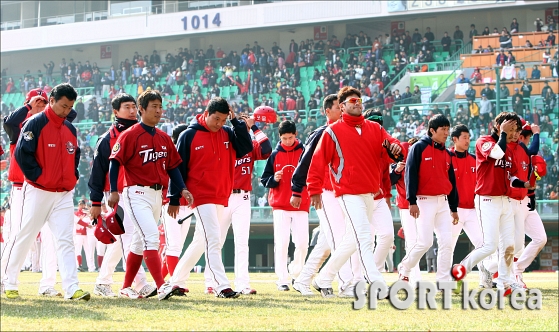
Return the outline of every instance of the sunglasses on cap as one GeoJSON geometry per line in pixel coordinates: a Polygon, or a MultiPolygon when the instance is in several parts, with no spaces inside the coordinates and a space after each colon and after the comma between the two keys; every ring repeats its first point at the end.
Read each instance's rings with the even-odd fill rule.
{"type": "Polygon", "coordinates": [[[341,103],[343,104],[348,102],[354,104],[358,103],[356,102],[363,103],[362,98],[353,97],[348,99],[341,103]]]}

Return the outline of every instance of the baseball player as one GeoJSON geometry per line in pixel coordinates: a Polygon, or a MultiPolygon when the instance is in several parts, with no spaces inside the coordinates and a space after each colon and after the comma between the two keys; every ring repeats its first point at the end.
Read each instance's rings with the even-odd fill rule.
{"type": "MultiPolygon", "coordinates": [[[[241,158],[237,158],[235,165],[235,176],[233,186],[233,190],[229,198],[228,205],[224,210],[223,217],[220,221],[221,237],[221,246],[225,242],[228,230],[231,224],[233,228],[235,251],[235,261],[234,265],[235,277],[235,290],[245,295],[256,294],[256,291],[250,287],[250,281],[248,269],[249,257],[248,259],[249,247],[248,242],[250,230],[251,209],[250,198],[250,193],[252,189],[252,175],[254,167],[254,161],[259,160],[264,160],[269,157],[272,151],[272,147],[268,138],[255,124],[255,117],[241,116],[241,118],[246,124],[248,130],[252,130],[254,137],[252,141],[253,150],[241,158]]],[[[210,293],[213,289],[211,273],[207,268],[204,272],[206,280],[206,293],[210,293]]],[[[261,106],[255,110],[255,116],[262,111],[274,112],[269,106],[261,106]]]]}
{"type": "Polygon", "coordinates": [[[477,214],[480,221],[483,237],[483,245],[473,250],[457,267],[452,269],[458,272],[453,276],[458,280],[459,289],[461,284],[461,280],[474,266],[497,250],[499,259],[497,287],[505,290],[505,295],[509,295],[512,290],[522,286],[515,283],[510,283],[510,268],[514,255],[514,219],[510,199],[507,195],[509,187],[533,189],[528,181],[521,181],[515,176],[517,172],[512,149],[508,148],[507,144],[513,140],[515,134],[521,127],[520,119],[515,113],[503,112],[498,115],[494,121],[495,125],[491,135],[481,136],[476,143],[476,195],[475,202],[477,214]]]}
{"type": "MultiPolygon", "coordinates": [[[[101,212],[103,198],[108,199],[110,188],[108,176],[109,172],[109,159],[111,152],[119,137],[124,131],[137,123],[137,115],[138,111],[136,101],[131,95],[120,93],[113,98],[111,102],[115,119],[109,130],[99,137],[95,149],[90,179],[88,183],[92,205],[90,212],[91,219],[96,221],[101,212]]],[[[115,236],[116,242],[108,246],[99,268],[99,272],[94,290],[95,295],[106,297],[113,297],[117,296],[111,289],[115,269],[121,258],[126,269],[126,261],[130,251],[134,229],[134,224],[125,209],[123,223],[125,233],[115,236]]],[[[134,289],[140,297],[147,298],[157,295],[157,289],[146,281],[145,269],[141,265],[134,279],[134,289]]],[[[124,186],[124,172],[120,172],[117,185],[118,191],[121,199],[124,186]]],[[[123,200],[119,200],[120,208],[124,207],[123,200]]]]}
{"type": "MultiPolygon", "coordinates": [[[[321,209],[316,210],[319,218],[319,232],[317,242],[310,254],[300,274],[293,283],[293,288],[304,296],[313,296],[317,294],[311,291],[310,286],[313,277],[328,257],[340,244],[345,233],[345,225],[343,213],[339,203],[334,194],[331,181],[328,177],[324,182],[323,192],[321,198],[323,203],[321,209]]],[[[306,185],[308,173],[312,158],[319,141],[327,127],[341,118],[341,112],[336,94],[330,94],[324,100],[323,105],[327,119],[327,124],[319,128],[310,134],[305,144],[305,149],[292,176],[292,191],[296,194],[291,196],[291,204],[295,207],[299,207],[303,189],[306,185]]],[[[357,253],[353,253],[348,261],[343,265],[338,273],[339,287],[339,297],[354,297],[353,285],[361,279],[362,275],[357,253]]],[[[325,167],[325,173],[330,172],[325,167]]]]}
{"type": "Polygon", "coordinates": [[[76,260],[73,239],[73,189],[79,177],[78,170],[80,151],[77,141],[76,130],[66,118],[71,111],[77,96],[75,89],[70,84],[59,84],[52,90],[48,105],[44,111],[29,119],[23,127],[15,148],[15,158],[25,176],[25,181],[22,188],[23,197],[21,229],[12,245],[7,248],[5,273],[9,276],[5,284],[6,296],[11,299],[19,297],[17,281],[25,256],[31,244],[45,223],[48,222],[57,244],[57,253],[65,298],[89,300],[90,294],[78,288],[76,260]]]}
{"type": "Polygon", "coordinates": [[[161,274],[161,261],[158,254],[159,244],[159,234],[157,226],[157,222],[161,213],[162,201],[162,189],[170,182],[172,186],[177,186],[179,194],[190,196],[189,192],[185,190],[183,181],[177,168],[180,164],[181,159],[168,135],[155,127],[159,123],[162,112],[162,97],[158,90],[146,90],[138,98],[139,109],[141,121],[120,134],[112,150],[109,167],[110,195],[107,201],[109,207],[114,209],[120,200],[118,184],[119,172],[124,171],[124,187],[122,193],[125,210],[134,223],[134,231],[129,254],[126,261],[126,271],[123,286],[119,292],[120,296],[134,299],[142,297],[131,285],[144,259],[157,287],[159,300],[164,300],[179,293],[178,287],[174,287],[165,282],[161,274]]]}
{"type": "Polygon", "coordinates": [[[380,201],[374,199],[380,192],[381,175],[379,159],[382,157],[384,148],[390,142],[390,150],[393,155],[401,153],[401,146],[377,123],[366,121],[361,113],[363,108],[360,91],[351,87],[343,87],[338,94],[338,100],[342,112],[342,119],[326,128],[314,153],[308,174],[307,183],[312,205],[318,210],[322,208],[321,195],[325,178],[325,166],[329,168],[329,176],[334,192],[344,213],[347,233],[352,235],[345,236],[317,277],[311,283],[325,298],[333,295],[332,282],[336,274],[353,253],[357,250],[363,274],[367,282],[384,281],[375,262],[373,254],[373,243],[370,224],[373,220],[373,211],[380,201]]]}
{"type": "Polygon", "coordinates": [[[95,272],[94,253],[91,249],[89,232],[94,238],[93,231],[94,229],[91,223],[91,219],[89,218],[89,214],[86,208],[86,204],[85,200],[80,200],[78,203],[78,208],[76,212],[74,212],[75,216],[76,226],[75,247],[78,265],[78,270],[82,265],[82,258],[81,253],[83,248],[86,259],[88,272],[95,272]],[[91,229],[91,231],[87,230],[91,229]]]}
{"type": "MultiPolygon", "coordinates": [[[[513,267],[512,281],[517,283],[526,288],[524,281],[523,283],[522,273],[537,256],[547,242],[547,236],[540,217],[536,209],[535,192],[516,188],[510,188],[513,193],[512,198],[521,198],[524,194],[526,197],[521,200],[522,204],[517,208],[523,212],[518,213],[525,219],[518,219],[515,212],[515,257],[513,267]],[[528,235],[532,240],[529,245],[524,248],[524,243],[525,235],[528,235]]],[[[535,159],[542,160],[541,156],[537,156],[539,149],[539,137],[540,129],[538,125],[527,123],[522,119],[522,129],[519,134],[515,149],[515,156],[520,178],[531,176],[524,168],[530,164],[532,170],[538,167],[532,164],[535,159]],[[530,145],[530,139],[533,135],[532,143],[530,145]]]]}
{"type": "Polygon", "coordinates": [[[294,122],[287,120],[280,123],[278,128],[280,140],[268,160],[260,181],[266,188],[270,188],[268,201],[273,211],[274,233],[274,256],[275,272],[278,277],[277,286],[278,291],[289,291],[290,275],[295,278],[301,273],[308,250],[309,239],[308,214],[310,203],[306,187],[304,187],[300,195],[301,201],[298,207],[293,207],[290,202],[292,193],[291,186],[291,179],[296,165],[303,151],[303,145],[297,138],[297,130],[294,122]],[[295,246],[294,258],[288,267],[288,252],[290,235],[295,246]]]}
{"type": "Polygon", "coordinates": [[[409,203],[410,216],[416,220],[417,242],[405,256],[399,266],[400,280],[409,281],[409,275],[412,269],[433,244],[433,231],[435,232],[438,244],[436,278],[439,281],[451,280],[450,271],[452,263],[452,219],[456,222],[459,218],[457,213],[458,199],[454,171],[452,165],[450,153],[445,149],[445,143],[449,133],[450,124],[447,118],[441,114],[437,114],[430,119],[428,125],[428,133],[410,148],[405,167],[406,197],[409,203]]]}
{"type": "MultiPolygon", "coordinates": [[[[405,171],[405,167],[408,154],[410,147],[418,141],[418,138],[413,138],[406,142],[401,143],[403,160],[391,165],[391,172],[390,174],[391,182],[396,188],[397,192],[396,201],[399,211],[402,226],[401,230],[403,236],[406,253],[410,251],[417,241],[416,220],[409,215],[409,203],[406,198],[405,171]]],[[[420,273],[419,262],[411,271],[409,277],[409,282],[415,285],[417,281],[421,281],[421,271],[420,273]]]]}
{"type": "MultiPolygon", "coordinates": [[[[480,225],[476,213],[474,204],[476,173],[476,161],[475,156],[469,153],[468,150],[470,143],[470,134],[468,128],[464,125],[458,125],[453,128],[451,132],[451,136],[454,146],[450,151],[451,152],[452,164],[454,169],[459,200],[457,212],[460,220],[452,225],[452,252],[454,252],[458,238],[463,229],[475,248],[483,245],[483,237],[480,225]]],[[[477,265],[480,272],[480,285],[487,288],[491,288],[491,284],[486,284],[487,279],[483,278],[483,261],[477,265]]]]}
{"type": "MultiPolygon", "coordinates": [[[[179,211],[175,217],[163,213],[163,220],[162,224],[164,228],[165,242],[165,249],[163,253],[166,257],[163,261],[162,274],[164,278],[168,274],[173,276],[175,268],[179,261],[180,254],[182,253],[184,243],[190,227],[191,217],[193,213],[184,199],[181,199],[179,211]]],[[[172,142],[176,145],[178,138],[182,132],[189,127],[186,125],[180,125],[175,127],[172,134],[172,142]]],[[[163,211],[167,211],[169,208],[169,199],[164,194],[164,202],[163,211]]],[[[187,292],[188,290],[184,284],[178,285],[187,292]]]]}
{"type": "MultiPolygon", "coordinates": [[[[187,130],[179,136],[177,148],[182,159],[179,169],[187,187],[193,193],[185,198],[193,210],[196,217],[195,231],[192,242],[181,258],[170,281],[172,285],[182,285],[188,278],[190,272],[204,252],[206,261],[206,269],[210,270],[215,287],[214,291],[217,298],[238,298],[241,294],[232,290],[223,265],[221,253],[221,237],[220,222],[223,217],[223,212],[233,189],[233,185],[236,159],[242,157],[252,151],[252,142],[245,123],[236,119],[233,110],[224,98],[216,97],[211,99],[203,114],[197,115],[195,123],[190,124],[187,130]],[[233,128],[224,126],[229,116],[233,128]]],[[[176,216],[179,208],[180,193],[172,186],[169,191],[171,200],[168,212],[172,216],[176,216]]]]}
{"type": "MultiPolygon", "coordinates": [[[[8,178],[12,183],[12,189],[10,195],[10,220],[14,220],[9,225],[9,231],[12,239],[17,235],[21,226],[21,218],[23,197],[22,196],[22,187],[24,180],[24,176],[14,156],[15,147],[24,121],[34,115],[43,111],[48,103],[48,96],[44,90],[39,88],[28,91],[24,106],[13,112],[4,119],[4,128],[10,140],[10,151],[11,155],[8,173],[8,178]]],[[[39,294],[45,296],[61,296],[60,292],[55,290],[56,262],[53,264],[42,264],[43,268],[42,270],[43,276],[40,283],[39,294]]],[[[42,243],[42,252],[41,257],[51,258],[56,260],[54,242],[47,240],[42,243]]],[[[71,122],[76,118],[77,114],[72,108],[66,119],[71,122]]],[[[47,234],[52,234],[46,222],[41,231],[47,234]]],[[[2,274],[5,270],[7,261],[2,255],[2,274]]],[[[5,274],[1,279],[5,279],[5,274]]]]}

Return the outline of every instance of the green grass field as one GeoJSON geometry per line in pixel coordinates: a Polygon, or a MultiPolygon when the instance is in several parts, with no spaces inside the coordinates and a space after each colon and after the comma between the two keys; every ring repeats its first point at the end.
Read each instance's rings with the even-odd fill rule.
{"type": "MultiPolygon", "coordinates": [[[[505,310],[461,310],[462,296],[453,295],[453,309],[441,310],[442,296],[437,294],[438,310],[417,310],[414,305],[408,310],[402,311],[395,309],[386,301],[381,301],[378,310],[361,309],[357,311],[352,309],[352,299],[343,298],[323,299],[320,295],[310,298],[303,298],[297,291],[281,292],[276,290],[274,273],[251,273],[252,285],[258,291],[257,295],[243,296],[238,299],[220,299],[204,294],[203,274],[192,274],[188,285],[190,292],[187,297],[174,297],[167,301],[159,301],[155,298],[136,300],[102,298],[95,296],[88,302],[74,302],[57,299],[39,297],[37,293],[40,274],[23,272],[20,278],[20,300],[7,300],[2,294],[0,327],[2,331],[17,330],[64,330],[68,331],[87,330],[412,330],[416,331],[453,330],[469,331],[510,330],[530,331],[543,330],[558,331],[558,273],[525,273],[524,278],[529,287],[541,289],[543,296],[543,310],[513,310],[507,302],[505,310]]],[[[97,273],[79,273],[82,289],[92,292],[97,273]]],[[[389,284],[397,280],[397,273],[385,273],[384,277],[389,284]]],[[[124,278],[124,273],[116,273],[114,291],[124,278]]],[[[471,285],[477,285],[478,276],[473,272],[467,279],[471,285]]],[[[434,274],[424,274],[424,279],[434,281],[434,274]]]]}

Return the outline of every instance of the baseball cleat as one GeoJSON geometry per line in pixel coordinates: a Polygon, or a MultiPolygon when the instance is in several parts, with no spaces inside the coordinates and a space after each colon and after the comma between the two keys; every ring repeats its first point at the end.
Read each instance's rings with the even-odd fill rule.
{"type": "Polygon", "coordinates": [[[9,299],[15,299],[19,298],[19,294],[18,290],[5,290],[6,298],[9,299]]]}
{"type": "Polygon", "coordinates": [[[205,294],[213,294],[215,293],[213,288],[211,287],[207,287],[205,291],[205,294]]]}
{"type": "Polygon", "coordinates": [[[243,289],[238,293],[240,293],[244,295],[252,295],[257,294],[257,291],[248,287],[243,289]]]}
{"type": "Polygon", "coordinates": [[[149,284],[146,284],[146,285],[142,287],[140,291],[138,291],[138,294],[143,298],[147,298],[152,297],[157,295],[157,288],[149,284]]]}
{"type": "Polygon", "coordinates": [[[69,300],[82,300],[89,301],[90,299],[90,293],[88,292],[86,292],[80,289],[78,289],[69,300]]]}
{"type": "Polygon", "coordinates": [[[290,289],[288,285],[280,285],[277,287],[278,291],[289,291],[290,289]]]}
{"type": "Polygon", "coordinates": [[[177,294],[179,291],[180,287],[175,285],[176,286],[172,286],[169,282],[162,284],[158,291],[158,299],[160,300],[164,300],[168,299],[172,296],[177,294]]]}
{"type": "Polygon", "coordinates": [[[315,279],[312,280],[312,285],[316,290],[320,292],[321,295],[325,298],[331,298],[335,297],[334,293],[332,288],[322,288],[318,286],[315,279]]]}
{"type": "Polygon", "coordinates": [[[39,293],[39,295],[49,297],[55,297],[62,296],[62,293],[58,292],[57,290],[52,287],[50,287],[43,292],[39,293]]]}
{"type": "Polygon", "coordinates": [[[523,278],[522,273],[520,273],[515,275],[516,283],[520,285],[524,288],[527,289],[527,287],[525,283],[523,282],[523,278]]]}
{"type": "Polygon", "coordinates": [[[93,293],[95,294],[93,295],[104,297],[117,297],[117,294],[114,293],[111,288],[110,285],[104,284],[96,284],[93,293]]]}
{"type": "Polygon", "coordinates": [[[119,290],[119,294],[118,296],[122,298],[136,299],[143,298],[131,287],[126,287],[128,288],[121,289],[119,290]]]}
{"type": "Polygon", "coordinates": [[[230,288],[227,288],[218,293],[216,293],[216,297],[221,298],[238,298],[241,294],[240,292],[236,292],[234,291],[230,288]]]}
{"type": "Polygon", "coordinates": [[[190,292],[189,291],[189,289],[185,288],[179,287],[176,291],[174,295],[177,296],[186,296],[186,293],[190,292]]]}
{"type": "Polygon", "coordinates": [[[492,287],[492,274],[484,267],[483,262],[483,261],[478,264],[478,265],[480,277],[480,286],[487,289],[491,289],[492,287]]]}
{"type": "Polygon", "coordinates": [[[296,282],[293,284],[293,288],[304,296],[314,296],[317,294],[313,292],[312,291],[310,287],[310,286],[297,282],[296,282]]]}
{"type": "Polygon", "coordinates": [[[353,286],[348,286],[348,287],[338,293],[338,297],[345,298],[354,298],[355,296],[355,287],[353,286]]]}
{"type": "Polygon", "coordinates": [[[457,283],[457,288],[453,290],[453,293],[459,295],[462,289],[463,283],[463,281],[462,280],[458,280],[457,283]]]}

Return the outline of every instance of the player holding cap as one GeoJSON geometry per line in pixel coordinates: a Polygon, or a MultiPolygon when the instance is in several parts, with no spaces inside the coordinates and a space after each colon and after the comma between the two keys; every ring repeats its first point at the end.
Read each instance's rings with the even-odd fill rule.
{"type": "Polygon", "coordinates": [[[450,154],[445,148],[445,143],[449,133],[450,122],[443,114],[437,114],[428,121],[428,133],[411,147],[406,161],[405,176],[407,200],[410,204],[409,208],[410,216],[416,220],[417,242],[406,255],[399,266],[400,280],[409,281],[409,276],[412,269],[433,244],[433,230],[436,235],[438,244],[436,281],[451,281],[450,270],[452,263],[452,220],[457,223],[459,219],[457,212],[458,200],[454,171],[450,154]]]}
{"type": "Polygon", "coordinates": [[[363,108],[360,91],[351,87],[343,87],[338,94],[338,101],[342,110],[342,119],[326,128],[313,156],[307,180],[308,188],[312,204],[317,210],[322,208],[321,195],[325,178],[325,167],[329,167],[329,176],[334,192],[344,213],[346,226],[346,234],[326,265],[312,282],[313,286],[324,296],[329,297],[332,293],[332,282],[336,274],[353,253],[357,250],[363,274],[367,282],[384,281],[375,263],[373,253],[373,243],[370,224],[373,218],[373,210],[379,202],[374,200],[380,191],[381,176],[379,162],[384,149],[383,144],[390,142],[390,150],[393,155],[401,153],[401,146],[377,123],[366,121],[361,113],[363,108]]]}
{"type": "MultiPolygon", "coordinates": [[[[252,189],[252,177],[254,166],[254,161],[259,160],[264,160],[269,157],[272,151],[272,147],[268,137],[255,125],[255,121],[275,123],[275,111],[271,108],[267,106],[256,107],[253,118],[243,114],[240,118],[245,121],[248,130],[252,130],[255,139],[252,140],[253,150],[241,158],[237,158],[235,165],[235,175],[233,187],[233,192],[229,198],[228,205],[224,210],[220,225],[221,231],[221,247],[225,241],[228,230],[231,225],[233,226],[235,253],[235,262],[234,266],[235,274],[235,287],[236,291],[246,295],[252,294],[256,294],[256,290],[251,288],[248,267],[249,259],[248,255],[249,251],[249,247],[248,242],[249,238],[251,214],[250,193],[252,189]],[[266,121],[263,121],[262,115],[267,116],[266,121]]],[[[206,293],[213,292],[211,273],[209,269],[204,270],[206,281],[206,293]]]]}
{"type": "MultiPolygon", "coordinates": [[[[317,242],[310,254],[300,274],[293,283],[293,288],[305,296],[313,296],[317,294],[311,291],[310,286],[313,277],[331,253],[340,244],[345,233],[345,226],[343,212],[338,201],[335,197],[330,179],[327,177],[324,182],[324,190],[321,196],[322,202],[322,208],[316,211],[319,218],[319,232],[317,242]]],[[[305,143],[305,149],[292,176],[292,191],[299,196],[291,196],[291,204],[297,208],[300,204],[302,191],[306,184],[308,173],[312,158],[319,141],[327,127],[341,118],[341,112],[336,94],[331,94],[325,98],[323,104],[328,121],[325,125],[312,132],[305,143]]],[[[353,253],[338,273],[340,297],[354,297],[353,285],[361,279],[362,275],[357,253],[353,253]]],[[[325,172],[327,175],[329,169],[325,168],[325,172]]]]}
{"type": "MultiPolygon", "coordinates": [[[[450,150],[455,174],[459,200],[457,210],[459,218],[458,222],[453,222],[452,231],[452,252],[454,253],[457,241],[463,229],[476,249],[483,244],[483,237],[481,229],[476,213],[474,201],[475,192],[476,170],[476,161],[475,156],[469,153],[468,150],[470,143],[470,134],[468,128],[464,125],[456,125],[451,132],[451,138],[455,146],[450,150]]],[[[491,288],[491,279],[488,284],[483,272],[483,261],[477,265],[480,272],[480,286],[491,288]]]]}
{"type": "MultiPolygon", "coordinates": [[[[160,226],[164,229],[159,229],[160,233],[160,242],[162,237],[163,250],[160,243],[160,256],[162,256],[162,275],[164,278],[169,274],[173,277],[175,268],[179,261],[179,257],[182,252],[185,240],[188,234],[193,213],[186,200],[181,198],[178,213],[174,216],[164,213],[162,215],[162,222],[160,226]]],[[[182,132],[188,128],[188,125],[179,125],[173,129],[172,136],[172,142],[176,145],[178,138],[182,132]]],[[[164,190],[163,200],[164,204],[162,208],[165,212],[169,210],[169,204],[170,200],[167,196],[167,192],[164,190]]],[[[183,295],[190,291],[186,287],[185,282],[178,285],[181,291],[178,295],[183,295]]]]}
{"type": "MultiPolygon", "coordinates": [[[[177,148],[182,159],[179,169],[187,188],[192,191],[192,196],[184,197],[195,213],[196,219],[195,232],[191,243],[177,265],[170,281],[173,286],[181,286],[188,278],[190,272],[204,252],[206,260],[206,269],[210,270],[215,288],[215,297],[228,298],[237,298],[241,294],[232,290],[223,265],[221,253],[221,234],[220,223],[223,217],[223,211],[228,202],[233,186],[236,159],[242,157],[252,151],[252,142],[245,123],[236,119],[234,112],[226,100],[220,97],[216,97],[211,99],[205,111],[196,117],[196,122],[189,125],[188,129],[179,136],[177,148]],[[229,117],[234,129],[224,126],[229,117]]],[[[176,216],[179,209],[180,192],[172,185],[169,191],[171,200],[168,212],[172,216],[176,216]]]]}
{"type": "MultiPolygon", "coordinates": [[[[24,180],[24,176],[14,156],[15,147],[20,134],[21,128],[25,121],[32,116],[43,111],[48,103],[48,97],[46,92],[39,88],[28,91],[24,106],[13,112],[4,119],[4,128],[10,140],[10,151],[11,155],[8,173],[8,178],[12,183],[12,189],[10,195],[10,218],[9,228],[10,238],[14,238],[17,234],[21,225],[21,215],[22,211],[21,207],[23,202],[22,191],[22,187],[24,180]]],[[[57,267],[54,243],[51,238],[45,238],[41,245],[43,254],[41,255],[42,269],[42,278],[40,282],[39,294],[45,296],[62,296],[55,288],[57,267]]],[[[73,110],[67,115],[67,120],[71,122],[75,119],[77,113],[73,110]]],[[[41,231],[44,234],[52,234],[46,222],[41,231]]],[[[6,260],[2,258],[2,274],[5,270],[6,260]]]]}
{"type": "MultiPolygon", "coordinates": [[[[119,137],[124,131],[137,123],[137,115],[138,111],[136,101],[131,95],[120,93],[113,98],[111,102],[115,119],[109,130],[99,137],[95,149],[91,175],[88,183],[92,205],[90,212],[91,219],[96,221],[101,213],[101,208],[103,197],[108,200],[110,188],[109,173],[109,159],[111,152],[119,137]]],[[[127,258],[130,252],[130,247],[134,230],[134,225],[129,215],[124,211],[123,223],[125,234],[115,235],[116,242],[108,246],[103,261],[99,266],[99,272],[94,290],[95,295],[106,297],[115,297],[116,295],[111,288],[115,269],[122,257],[125,267],[127,258]]],[[[157,288],[147,283],[145,269],[141,265],[134,279],[134,289],[140,296],[145,298],[157,295],[157,288]]],[[[119,172],[117,188],[121,199],[124,186],[124,172],[119,172]]],[[[119,200],[119,206],[124,207],[123,200],[119,200]]]]}
{"type": "Polygon", "coordinates": [[[475,203],[483,234],[483,245],[475,249],[459,264],[452,268],[454,278],[459,281],[459,290],[462,278],[471,271],[473,267],[498,249],[499,262],[498,271],[497,288],[505,290],[505,295],[509,295],[518,284],[510,282],[510,269],[513,261],[514,245],[514,218],[510,201],[507,193],[510,186],[517,188],[530,188],[530,183],[521,181],[515,176],[517,172],[512,149],[508,148],[506,144],[512,141],[517,130],[521,128],[520,118],[514,113],[504,112],[497,115],[491,135],[481,136],[476,143],[476,194],[475,203]]]}
{"type": "Polygon", "coordinates": [[[88,268],[89,272],[94,272],[95,267],[93,253],[90,253],[87,247],[88,238],[87,237],[87,228],[93,228],[87,213],[84,210],[86,205],[85,200],[80,200],[78,203],[78,209],[74,212],[75,230],[74,243],[77,260],[78,268],[81,272],[82,260],[81,252],[83,248],[85,254],[88,268]]]}
{"type": "Polygon", "coordinates": [[[6,265],[6,272],[8,279],[5,284],[7,298],[19,298],[17,287],[20,269],[24,262],[26,254],[44,224],[48,223],[57,243],[57,255],[66,299],[80,299],[89,300],[90,294],[78,288],[77,270],[73,240],[73,189],[79,177],[78,170],[80,151],[77,141],[76,130],[66,119],[77,97],[77,91],[69,84],[59,84],[52,90],[48,105],[43,112],[29,119],[23,127],[16,146],[15,157],[25,177],[25,181],[22,189],[24,198],[22,208],[23,212],[21,221],[22,227],[12,246],[7,248],[6,265]]]}
{"type": "Polygon", "coordinates": [[[121,165],[124,176],[124,187],[122,193],[125,210],[134,223],[134,231],[129,255],[126,261],[126,271],[123,285],[118,295],[134,299],[141,297],[131,286],[144,259],[158,289],[158,300],[164,300],[178,293],[178,287],[174,287],[165,282],[161,274],[161,261],[158,254],[159,244],[159,235],[157,223],[161,213],[162,201],[162,189],[171,181],[171,186],[177,186],[178,195],[184,195],[191,198],[190,193],[185,189],[180,173],[177,168],[181,160],[169,136],[155,127],[160,121],[162,110],[162,98],[158,90],[146,90],[138,98],[141,121],[120,134],[112,150],[109,167],[110,193],[107,203],[112,208],[116,208],[119,201],[119,191],[118,182],[121,165]]]}

